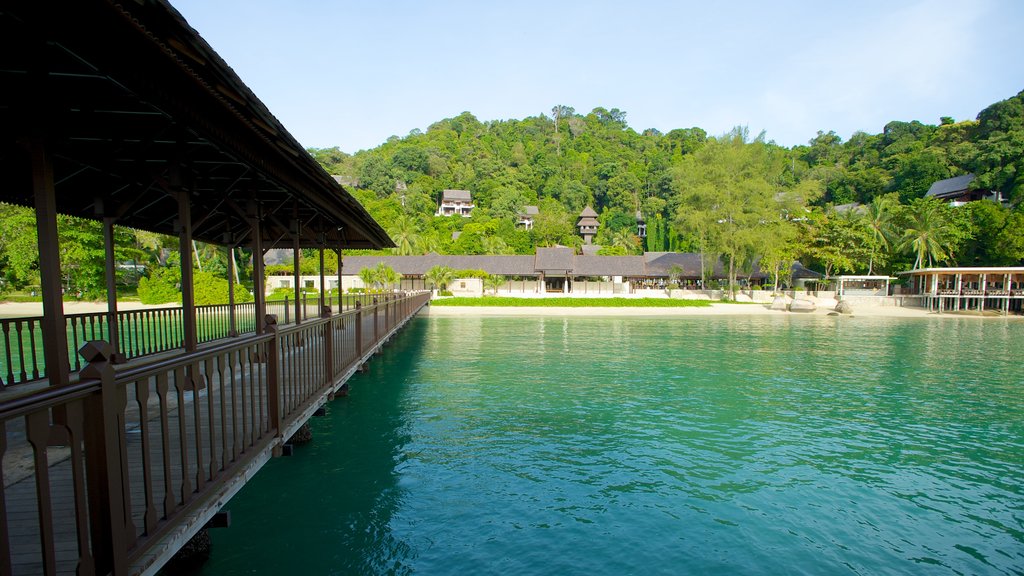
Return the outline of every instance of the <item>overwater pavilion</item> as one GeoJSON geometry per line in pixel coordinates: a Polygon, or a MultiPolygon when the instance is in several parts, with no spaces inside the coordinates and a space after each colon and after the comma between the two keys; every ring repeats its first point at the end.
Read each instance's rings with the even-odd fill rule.
{"type": "Polygon", "coordinates": [[[42,390],[3,383],[0,401],[0,480],[0,574],[105,574],[152,573],[209,520],[272,454],[282,454],[287,438],[427,300],[425,295],[391,295],[361,302],[352,310],[331,309],[322,298],[314,315],[296,305],[293,326],[282,326],[265,310],[262,255],[271,247],[308,248],[339,251],[345,248],[381,248],[393,245],[384,230],[314,161],[246,85],[166,0],[83,0],[67,3],[11,2],[0,9],[0,171],[8,180],[0,189],[0,201],[35,208],[44,317],[39,321],[43,353],[42,390]],[[183,301],[178,347],[151,360],[126,363],[117,348],[125,341],[114,289],[114,224],[179,237],[183,301]],[[61,290],[57,214],[68,214],[103,222],[109,309],[100,340],[82,346],[83,369],[73,372],[61,290]],[[225,309],[226,338],[201,345],[192,290],[192,240],[253,250],[256,303],[248,313],[249,335],[242,334],[234,305],[225,309]]]}
{"type": "Polygon", "coordinates": [[[889,295],[890,282],[896,278],[883,275],[842,275],[829,279],[835,282],[837,299],[841,300],[845,297],[880,297],[889,295]]]}
{"type": "Polygon", "coordinates": [[[978,312],[997,311],[1004,314],[1021,313],[1024,305],[1024,267],[959,267],[955,268],[930,268],[898,273],[909,281],[903,295],[919,299],[922,306],[937,312],[951,312],[973,310],[978,312]]]}

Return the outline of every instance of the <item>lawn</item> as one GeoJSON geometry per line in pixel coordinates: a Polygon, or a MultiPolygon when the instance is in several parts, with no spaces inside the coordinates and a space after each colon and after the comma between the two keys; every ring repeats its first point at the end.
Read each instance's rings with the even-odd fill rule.
{"type": "Polygon", "coordinates": [[[706,307],[711,305],[710,301],[704,300],[694,300],[646,298],[528,298],[490,296],[482,297],[456,297],[431,300],[431,306],[478,306],[515,307],[572,307],[576,308],[597,307],[603,308],[626,307],[656,307],[667,308],[690,307],[706,307]]]}

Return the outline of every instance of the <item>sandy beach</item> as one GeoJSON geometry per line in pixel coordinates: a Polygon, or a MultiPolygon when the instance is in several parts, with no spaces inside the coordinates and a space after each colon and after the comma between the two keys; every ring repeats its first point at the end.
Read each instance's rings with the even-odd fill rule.
{"type": "MultiPolygon", "coordinates": [[[[715,303],[707,307],[654,308],[624,307],[620,308],[520,307],[430,306],[421,313],[433,316],[570,316],[665,317],[688,316],[760,316],[769,315],[824,316],[833,313],[832,306],[820,306],[813,312],[804,313],[770,310],[767,305],[751,303],[715,303]]],[[[963,314],[945,313],[941,315],[922,309],[893,306],[873,306],[859,305],[854,307],[854,316],[867,317],[911,318],[973,318],[983,318],[975,314],[963,314]]],[[[0,317],[42,316],[42,304],[38,302],[18,303],[0,302],[0,317]]],[[[105,302],[73,302],[64,302],[64,314],[71,314],[106,311],[105,302]]],[[[119,310],[172,307],[177,305],[145,305],[138,302],[122,302],[117,305],[119,310]]],[[[1012,316],[1010,318],[1024,319],[1024,317],[1012,316]]],[[[984,316],[988,318],[1003,316],[984,316]]]]}
{"type": "MultiPolygon", "coordinates": [[[[0,302],[0,317],[19,317],[42,316],[43,310],[41,302],[0,302]]],[[[72,314],[102,312],[107,310],[107,302],[71,301],[64,301],[64,314],[72,314]]],[[[118,310],[129,310],[149,308],[162,308],[178,306],[177,304],[151,305],[146,305],[139,302],[118,302],[118,310]]]]}
{"type": "MultiPolygon", "coordinates": [[[[813,316],[825,316],[834,312],[831,308],[819,307],[813,312],[803,313],[771,310],[765,305],[757,304],[713,303],[707,307],[649,308],[626,307],[618,308],[521,307],[472,307],[450,306],[430,306],[423,313],[432,316],[444,317],[463,316],[583,316],[662,317],[699,316],[766,316],[770,315],[813,316]]],[[[854,309],[854,316],[910,318],[938,317],[924,309],[889,306],[861,306],[854,309]]],[[[942,317],[960,317],[947,314],[942,317]]]]}

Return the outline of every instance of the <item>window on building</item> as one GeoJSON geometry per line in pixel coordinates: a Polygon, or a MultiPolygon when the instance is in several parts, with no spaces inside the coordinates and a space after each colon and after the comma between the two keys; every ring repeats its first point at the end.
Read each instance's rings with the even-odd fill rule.
{"type": "Polygon", "coordinates": [[[305,288],[309,288],[310,289],[314,288],[314,281],[312,280],[305,280],[304,283],[305,288]]]}
{"type": "Polygon", "coordinates": [[[285,288],[291,288],[291,281],[289,280],[281,280],[280,283],[280,287],[285,288]]]}

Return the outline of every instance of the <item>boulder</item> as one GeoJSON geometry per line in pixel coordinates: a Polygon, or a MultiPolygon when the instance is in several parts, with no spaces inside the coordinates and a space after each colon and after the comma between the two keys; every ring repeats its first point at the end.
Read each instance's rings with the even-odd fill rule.
{"type": "Polygon", "coordinates": [[[835,305],[834,310],[842,314],[853,314],[853,308],[849,301],[844,301],[839,302],[835,305]]]}
{"type": "Polygon", "coordinates": [[[769,309],[774,310],[778,310],[783,311],[787,310],[787,302],[785,296],[776,296],[771,303],[769,309]]]}
{"type": "Polygon", "coordinates": [[[789,308],[791,312],[813,312],[817,309],[814,303],[808,300],[800,299],[794,299],[789,308]]]}

